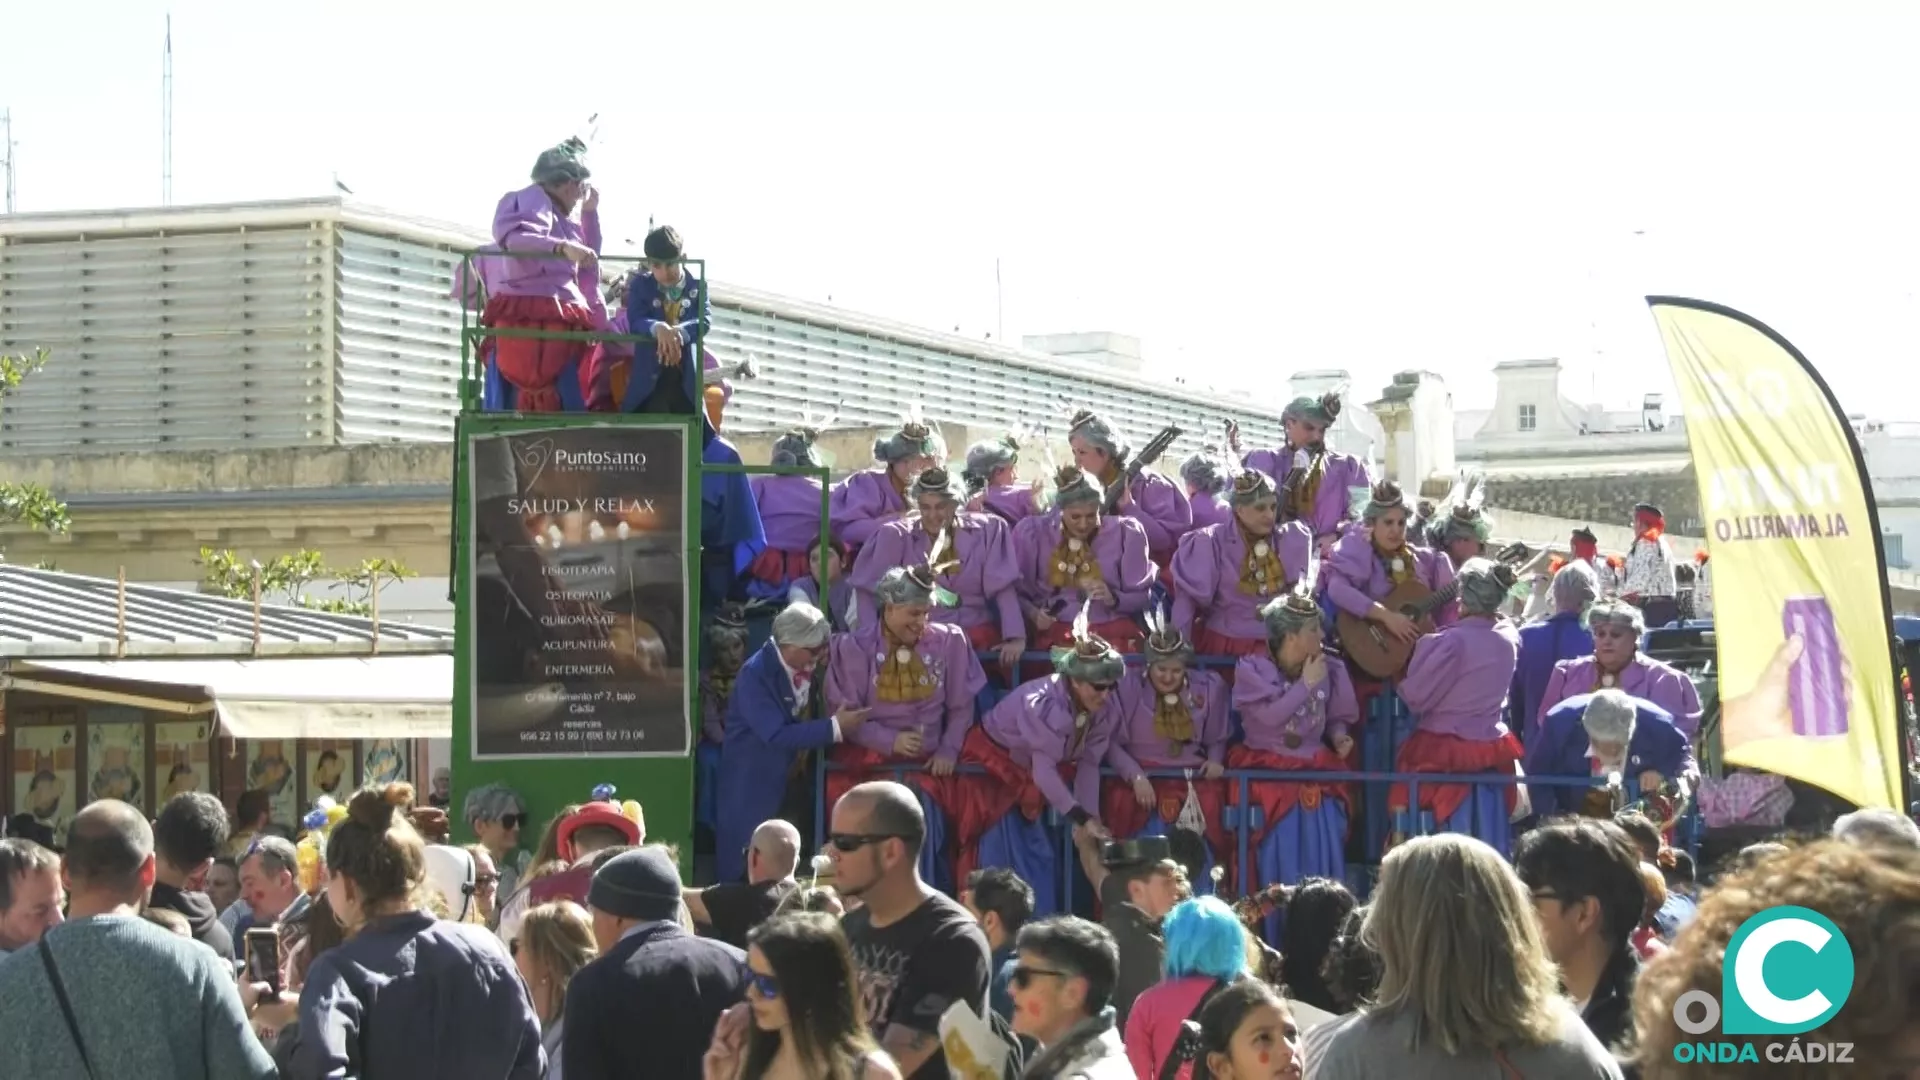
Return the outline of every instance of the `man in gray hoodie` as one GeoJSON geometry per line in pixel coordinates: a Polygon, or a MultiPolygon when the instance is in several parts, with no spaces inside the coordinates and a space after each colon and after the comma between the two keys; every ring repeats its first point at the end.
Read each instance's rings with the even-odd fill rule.
{"type": "Polygon", "coordinates": [[[70,826],[62,874],[71,898],[68,921],[45,934],[38,945],[0,960],[0,1015],[8,1018],[7,1059],[25,1064],[32,1075],[123,1080],[169,1080],[188,1076],[213,1080],[269,1080],[279,1075],[270,1057],[250,1029],[230,969],[211,950],[139,917],[155,879],[154,836],[137,809],[116,800],[99,800],[82,809],[70,826]]]}

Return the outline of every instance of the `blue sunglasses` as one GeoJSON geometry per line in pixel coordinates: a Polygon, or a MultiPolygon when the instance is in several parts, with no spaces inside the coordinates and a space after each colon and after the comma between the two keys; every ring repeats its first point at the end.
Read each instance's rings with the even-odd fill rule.
{"type": "Polygon", "coordinates": [[[778,980],[772,975],[756,973],[750,973],[750,985],[761,998],[768,1000],[776,999],[781,995],[778,980]]]}

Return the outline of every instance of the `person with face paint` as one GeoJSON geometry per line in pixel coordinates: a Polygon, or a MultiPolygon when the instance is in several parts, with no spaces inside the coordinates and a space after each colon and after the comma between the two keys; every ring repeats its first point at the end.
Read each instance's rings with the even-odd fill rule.
{"type": "MultiPolygon", "coordinates": [[[[1187,498],[1173,482],[1151,469],[1143,469],[1119,492],[1118,513],[1139,523],[1147,535],[1150,557],[1158,567],[1167,567],[1179,539],[1193,527],[1192,510],[1187,498]]],[[[1080,410],[1070,421],[1068,441],[1077,465],[1101,491],[1104,508],[1104,493],[1113,489],[1131,460],[1132,449],[1127,439],[1111,421],[1089,410],[1080,410]]]]}
{"type": "MultiPolygon", "coordinates": [[[[1528,776],[1604,777],[1616,774],[1636,785],[1639,792],[1657,792],[1672,779],[1684,795],[1698,771],[1690,741],[1666,710],[1615,688],[1565,699],[1546,714],[1542,728],[1528,744],[1523,767],[1528,776]]],[[[1615,810],[1610,789],[1555,786],[1534,791],[1535,809],[1545,818],[1561,813],[1577,813],[1611,820],[1615,810]]]]}
{"type": "Polygon", "coordinates": [[[1598,591],[1597,578],[1590,564],[1580,560],[1562,565],[1551,577],[1550,591],[1554,614],[1519,628],[1520,648],[1508,709],[1508,726],[1526,742],[1530,737],[1547,687],[1559,662],[1592,653],[1592,637],[1584,625],[1586,610],[1596,599],[1598,591]]]}
{"type": "Polygon", "coordinates": [[[1373,488],[1366,465],[1351,455],[1332,451],[1325,446],[1326,431],[1338,418],[1342,403],[1338,392],[1330,392],[1317,399],[1303,396],[1292,401],[1281,413],[1286,442],[1280,448],[1255,450],[1244,457],[1242,467],[1269,475],[1286,500],[1286,519],[1306,521],[1326,558],[1332,545],[1353,518],[1354,492],[1373,488]]]}
{"type": "Polygon", "coordinates": [[[870,624],[875,609],[874,588],[894,567],[931,565],[940,589],[951,594],[958,603],[934,608],[933,620],[960,627],[975,650],[998,649],[1003,669],[1011,673],[1025,647],[1025,626],[1018,598],[1019,568],[1010,528],[999,516],[960,510],[963,494],[958,479],[942,466],[933,466],[918,474],[907,493],[916,510],[906,518],[881,525],[861,551],[849,579],[856,596],[858,624],[870,624]],[[928,562],[936,546],[941,550],[936,564],[928,562]]]}
{"type": "Polygon", "coordinates": [[[1155,573],[1145,529],[1134,517],[1103,515],[1103,491],[1089,475],[1072,465],[1058,470],[1052,511],[1026,519],[1015,527],[1013,538],[1021,575],[1020,600],[1029,628],[1028,640],[1032,648],[1056,648],[1070,643],[1070,622],[1078,611],[1086,611],[1090,631],[1123,652],[1136,652],[1144,636],[1134,618],[1144,610],[1155,573]]]}
{"type": "Polygon", "coordinates": [[[1227,489],[1229,478],[1224,459],[1218,448],[1210,446],[1188,458],[1181,466],[1180,475],[1186,487],[1195,530],[1232,521],[1232,507],[1221,496],[1227,489]]]}
{"type": "Polygon", "coordinates": [[[1204,1004],[1196,1021],[1189,1021],[1174,1056],[1191,1064],[1190,1071],[1181,1074],[1193,1080],[1301,1080],[1303,1066],[1299,1029],[1286,1001],[1268,985],[1252,979],[1242,979],[1228,985],[1204,1004]]]}
{"type": "MultiPolygon", "coordinates": [[[[1359,718],[1353,687],[1345,666],[1323,649],[1321,612],[1313,600],[1313,584],[1309,575],[1288,595],[1269,604],[1262,615],[1267,631],[1267,648],[1239,659],[1232,693],[1244,730],[1244,743],[1229,750],[1228,764],[1235,769],[1294,771],[1343,771],[1354,743],[1351,731],[1359,718]]],[[[1260,885],[1295,882],[1313,875],[1341,880],[1345,870],[1345,848],[1352,796],[1345,784],[1252,781],[1248,796],[1263,809],[1262,825],[1250,839],[1256,872],[1245,879],[1249,893],[1260,885]]]]}
{"type": "MultiPolygon", "coordinates": [[[[825,681],[826,702],[833,713],[860,712],[867,719],[832,755],[839,768],[827,774],[826,797],[829,804],[862,780],[891,778],[888,770],[910,765],[909,784],[920,798],[927,821],[928,842],[921,850],[922,876],[946,889],[957,879],[944,861],[945,835],[959,800],[967,798],[977,777],[957,778],[952,774],[973,726],[975,697],[986,686],[986,676],[962,628],[931,619],[940,585],[932,568],[924,561],[910,568],[894,567],[872,589],[877,615],[852,634],[837,635],[830,643],[825,681]]],[[[929,552],[937,562],[945,552],[939,544],[929,552]]]]}
{"type": "Polygon", "coordinates": [[[1247,469],[1235,476],[1230,499],[1232,521],[1189,532],[1181,541],[1171,567],[1174,584],[1173,621],[1175,628],[1192,639],[1199,654],[1239,657],[1266,651],[1267,637],[1260,610],[1298,581],[1314,550],[1312,533],[1303,521],[1280,522],[1278,497],[1273,480],[1264,473],[1247,469]]]}
{"type": "MultiPolygon", "coordinates": [[[[585,144],[575,137],[539,154],[531,173],[533,184],[501,198],[493,222],[493,240],[509,257],[504,266],[484,260],[482,283],[488,291],[481,323],[490,328],[566,332],[606,331],[609,326],[597,278],[601,236],[597,191],[587,181],[592,174],[584,162],[585,144]]],[[[583,364],[590,346],[586,341],[498,337],[486,342],[493,361],[486,371],[482,406],[490,411],[577,412],[587,409],[583,364]]]]}
{"type": "Polygon", "coordinates": [[[1011,526],[1041,511],[1038,498],[1042,485],[1038,480],[1031,485],[1019,484],[1017,473],[1019,447],[1016,438],[1010,434],[997,439],[978,442],[968,449],[963,477],[968,493],[967,509],[972,512],[996,514],[1011,526]]]}
{"type": "MultiPolygon", "coordinates": [[[[1395,771],[1470,774],[1515,772],[1524,750],[1504,721],[1506,701],[1516,669],[1520,637],[1512,623],[1496,615],[1515,578],[1510,568],[1477,558],[1461,569],[1458,623],[1419,640],[1397,691],[1419,723],[1398,750],[1395,771]]],[[[1511,822],[1528,813],[1518,786],[1486,787],[1439,783],[1419,785],[1418,810],[1430,810],[1440,830],[1467,833],[1504,852],[1510,846],[1511,822]]],[[[1395,833],[1410,834],[1408,785],[1395,783],[1388,792],[1388,811],[1395,816],[1395,833]]]]}
{"type": "Polygon", "coordinates": [[[927,424],[910,418],[892,435],[876,440],[872,454],[881,467],[855,472],[831,488],[829,514],[833,537],[846,545],[855,556],[883,523],[903,517],[913,509],[907,498],[914,478],[945,456],[945,446],[939,434],[927,424]]]}
{"type": "Polygon", "coordinates": [[[1057,869],[1059,847],[1043,815],[1048,809],[1073,823],[1075,835],[1105,841],[1113,835],[1100,819],[1100,766],[1121,720],[1120,703],[1114,692],[1126,669],[1122,653],[1089,629],[1085,607],[1072,626],[1071,644],[1052,652],[1056,674],[1023,684],[987,712],[965,739],[963,760],[986,771],[965,803],[953,831],[959,861],[955,877],[963,881],[974,865],[1010,867],[1034,887],[1036,913],[1061,911],[1057,869]]]}
{"type": "Polygon", "coordinates": [[[1650,702],[1669,713],[1690,742],[1698,739],[1703,708],[1692,679],[1677,668],[1639,653],[1637,647],[1646,627],[1640,609],[1616,599],[1592,605],[1585,620],[1593,642],[1592,655],[1558,662],[1542,694],[1535,724],[1543,722],[1547,711],[1568,698],[1605,689],[1621,689],[1628,694],[1650,702]]]}
{"type": "Polygon", "coordinates": [[[1195,650],[1183,635],[1156,611],[1147,616],[1153,631],[1144,642],[1144,667],[1127,672],[1116,691],[1122,715],[1107,752],[1106,765],[1119,775],[1103,782],[1103,819],[1117,838],[1166,834],[1180,821],[1191,789],[1202,816],[1212,862],[1227,863],[1233,847],[1223,819],[1225,784],[1221,781],[1233,728],[1228,712],[1229,689],[1219,674],[1191,666],[1195,650]],[[1146,777],[1145,771],[1186,770],[1197,773],[1196,780],[1146,777]]]}
{"type": "MultiPolygon", "coordinates": [[[[818,566],[808,557],[821,536],[822,480],[812,475],[752,475],[747,481],[762,521],[766,545],[747,569],[746,593],[749,597],[770,598],[785,596],[796,583],[811,578],[818,566]]],[[[825,468],[815,444],[825,424],[803,423],[780,436],[773,443],[769,464],[776,467],[825,468]]]]}

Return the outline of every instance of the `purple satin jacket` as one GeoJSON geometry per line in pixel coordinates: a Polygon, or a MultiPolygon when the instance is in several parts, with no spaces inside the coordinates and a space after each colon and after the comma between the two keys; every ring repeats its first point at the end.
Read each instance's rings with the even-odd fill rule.
{"type": "Polygon", "coordinates": [[[930,696],[915,702],[880,702],[876,695],[876,680],[887,657],[878,625],[864,625],[854,633],[835,635],[831,640],[824,688],[829,715],[849,706],[872,708],[865,723],[848,737],[850,741],[884,755],[892,755],[895,736],[912,729],[922,732],[924,758],[940,754],[957,757],[973,719],[975,697],[986,684],[986,676],[962,629],[930,622],[915,649],[936,689],[930,696]]]}
{"type": "Polygon", "coordinates": [[[1097,820],[1100,816],[1100,767],[1121,718],[1118,694],[1109,695],[1104,705],[1081,728],[1065,677],[1055,675],[1026,683],[1016,688],[981,719],[985,731],[1019,767],[1031,769],[1035,783],[1052,808],[1064,817],[1079,808],[1097,820]],[[1071,791],[1058,775],[1060,765],[1073,765],[1076,771],[1071,791]]]}
{"type": "MultiPolygon", "coordinates": [[[[580,208],[579,221],[561,215],[546,191],[536,184],[505,195],[497,206],[492,232],[495,241],[505,252],[550,254],[555,244],[563,240],[581,243],[598,254],[603,246],[598,212],[580,208]]],[[[608,325],[599,283],[597,260],[577,267],[565,258],[513,258],[501,278],[487,280],[492,295],[547,297],[584,306],[595,313],[598,326],[608,325]]]]}
{"type": "Polygon", "coordinates": [[[1497,739],[1509,731],[1503,717],[1518,657],[1519,639],[1516,627],[1506,619],[1467,618],[1418,640],[1406,673],[1397,684],[1397,692],[1418,723],[1419,730],[1481,742],[1497,739]]]}
{"type": "MultiPolygon", "coordinates": [[[[1156,569],[1149,557],[1145,529],[1131,517],[1104,517],[1092,541],[1093,554],[1103,580],[1115,598],[1114,604],[1092,603],[1088,620],[1095,624],[1143,612],[1156,569]]],[[[1054,588],[1050,583],[1050,565],[1062,535],[1058,511],[1028,518],[1014,528],[1013,537],[1020,575],[1019,597],[1023,611],[1030,620],[1036,612],[1045,611],[1057,619],[1073,620],[1085,598],[1077,587],[1054,588]]]]}
{"type": "Polygon", "coordinates": [[[1328,653],[1326,680],[1315,688],[1303,679],[1289,680],[1266,651],[1245,656],[1236,663],[1233,702],[1241,717],[1244,742],[1250,749],[1303,759],[1313,759],[1327,740],[1347,734],[1359,718],[1355,695],[1345,662],[1328,653]],[[1289,747],[1285,738],[1289,732],[1299,735],[1298,746],[1289,747]]]}
{"type": "MultiPolygon", "coordinates": [[[[933,620],[968,628],[991,622],[999,627],[1003,641],[1025,637],[1025,625],[1018,600],[1019,564],[1013,545],[1010,526],[994,515],[963,512],[956,513],[955,543],[960,563],[958,571],[940,578],[940,584],[960,599],[958,608],[934,607],[933,620]]],[[[916,517],[882,524],[862,549],[848,579],[856,591],[860,625],[878,622],[874,589],[887,572],[897,567],[924,564],[933,542],[916,517]]]]}
{"type": "MultiPolygon", "coordinates": [[[[1364,531],[1356,529],[1349,532],[1336,542],[1325,568],[1327,597],[1339,610],[1364,619],[1373,605],[1393,590],[1386,563],[1378,555],[1364,531]]],[[[1454,573],[1450,562],[1444,553],[1408,544],[1407,548],[1413,556],[1417,578],[1430,589],[1439,590],[1452,582],[1454,573]]],[[[1450,624],[1457,619],[1457,602],[1450,601],[1434,614],[1436,627],[1450,624]]]]}
{"type": "Polygon", "coordinates": [[[819,538],[822,504],[821,481],[809,476],[752,475],[749,479],[749,485],[760,514],[768,548],[786,552],[807,552],[819,538]]]}
{"type": "MultiPolygon", "coordinates": [[[[1323,469],[1322,477],[1310,515],[1306,518],[1317,538],[1339,533],[1342,524],[1354,518],[1352,488],[1372,488],[1366,465],[1351,455],[1328,451],[1323,469]]],[[[1257,450],[1246,455],[1242,463],[1245,468],[1265,473],[1282,489],[1292,468],[1293,452],[1282,447],[1277,449],[1257,450]]]]}
{"type": "Polygon", "coordinates": [[[1155,732],[1155,717],[1162,695],[1152,687],[1145,667],[1129,669],[1114,692],[1120,706],[1120,716],[1107,751],[1106,762],[1128,783],[1143,774],[1143,768],[1197,768],[1209,762],[1223,765],[1232,727],[1228,711],[1229,693],[1219,674],[1199,668],[1188,669],[1186,687],[1178,693],[1185,703],[1192,722],[1194,738],[1175,745],[1155,732]]]}
{"type": "MultiPolygon", "coordinates": [[[[1694,683],[1685,673],[1665,663],[1636,653],[1632,661],[1618,675],[1617,688],[1632,696],[1659,706],[1672,716],[1675,725],[1691,744],[1697,743],[1703,709],[1694,683]]],[[[1547,712],[1564,699],[1595,691],[1598,674],[1596,660],[1589,656],[1559,662],[1549,679],[1537,714],[1531,721],[1529,732],[1538,727],[1547,712]]]]}
{"type": "Polygon", "coordinates": [[[829,495],[831,528],[834,538],[854,549],[863,546],[883,522],[897,519],[910,509],[906,500],[894,487],[886,469],[880,468],[853,473],[832,487],[829,495]]]}
{"type": "Polygon", "coordinates": [[[1182,538],[1170,568],[1176,592],[1171,615],[1176,625],[1191,641],[1199,623],[1203,623],[1216,633],[1238,638],[1265,640],[1266,632],[1258,610],[1297,582],[1309,561],[1312,537],[1304,522],[1288,522],[1276,528],[1269,540],[1284,569],[1284,580],[1273,583],[1272,591],[1263,595],[1246,595],[1239,586],[1242,568],[1247,557],[1246,543],[1237,522],[1233,521],[1196,530],[1182,538]]]}

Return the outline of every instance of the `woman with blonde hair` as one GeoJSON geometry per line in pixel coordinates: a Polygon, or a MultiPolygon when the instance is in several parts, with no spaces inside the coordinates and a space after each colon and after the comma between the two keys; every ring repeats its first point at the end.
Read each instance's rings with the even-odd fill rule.
{"type": "Polygon", "coordinates": [[[1467,835],[1445,834],[1414,838],[1387,854],[1362,934],[1378,953],[1383,973],[1371,1006],[1338,1022],[1318,1059],[1308,1061],[1308,1075],[1326,1080],[1489,1078],[1620,1078],[1619,1068],[1559,991],[1559,974],[1546,952],[1529,893],[1495,849],[1467,835]]]}
{"type": "Polygon", "coordinates": [[[567,988],[574,974],[598,955],[590,917],[581,906],[565,900],[535,906],[525,916],[513,955],[543,1029],[542,1040],[548,1060],[541,1080],[562,1080],[561,1052],[567,988]]]}

